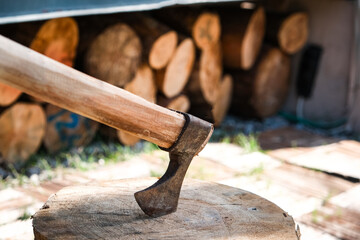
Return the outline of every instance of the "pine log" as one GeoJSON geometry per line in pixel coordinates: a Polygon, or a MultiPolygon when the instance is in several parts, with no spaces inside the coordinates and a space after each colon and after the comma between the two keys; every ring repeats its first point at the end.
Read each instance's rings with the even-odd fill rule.
{"type": "Polygon", "coordinates": [[[204,11],[202,9],[196,8],[183,7],[181,8],[178,7],[174,8],[169,8],[155,12],[155,16],[176,30],[180,31],[187,35],[191,35],[197,47],[201,49],[205,49],[218,43],[221,33],[221,29],[220,18],[218,14],[214,12],[204,11]]]}
{"type": "Polygon", "coordinates": [[[33,154],[38,150],[44,137],[46,124],[46,118],[43,110],[40,106],[36,104],[17,103],[6,110],[0,115],[0,153],[2,157],[7,163],[24,162],[33,154]]]}
{"type": "Polygon", "coordinates": [[[287,95],[289,87],[290,61],[290,57],[284,54],[280,49],[272,47],[265,47],[253,69],[251,71],[233,70],[228,72],[233,75],[234,81],[233,96],[231,110],[234,113],[243,117],[255,117],[261,119],[275,114],[281,107],[287,95]]]}
{"type": "Polygon", "coordinates": [[[160,95],[157,99],[157,104],[164,107],[177,111],[183,112],[187,112],[189,109],[191,104],[189,99],[186,95],[182,94],[181,95],[171,98],[170,99],[160,95]]]}
{"type": "MultiPolygon", "coordinates": [[[[125,85],[124,89],[132,93],[141,97],[150,102],[155,103],[156,101],[156,93],[157,91],[154,78],[154,75],[150,67],[144,62],[138,69],[135,76],[133,80],[125,85]]],[[[141,139],[126,132],[127,131],[118,130],[117,135],[120,142],[125,145],[132,146],[136,144],[141,139]]]]}
{"type": "Polygon", "coordinates": [[[222,27],[222,36],[221,40],[222,44],[224,66],[231,68],[239,68],[245,70],[247,70],[251,68],[256,60],[262,44],[265,31],[265,15],[263,7],[260,7],[256,9],[226,8],[221,11],[222,27]]]}
{"type": "Polygon", "coordinates": [[[122,23],[118,23],[107,28],[93,41],[85,57],[85,71],[89,74],[99,79],[119,87],[122,87],[133,78],[140,63],[142,55],[142,48],[140,39],[130,26],[122,23]]]}
{"type": "Polygon", "coordinates": [[[290,14],[272,13],[267,13],[266,39],[272,43],[280,47],[284,52],[289,54],[293,54],[299,51],[305,44],[307,40],[309,32],[308,27],[308,15],[303,12],[299,12],[290,14]]]}
{"type": "Polygon", "coordinates": [[[48,104],[45,110],[47,121],[46,131],[44,139],[44,144],[46,148],[49,153],[54,153],[63,150],[69,149],[73,147],[79,147],[84,146],[91,142],[96,133],[99,124],[96,122],[82,116],[50,104],[48,104]]]}
{"type": "Polygon", "coordinates": [[[297,240],[293,218],[273,203],[259,196],[243,190],[219,184],[191,179],[185,179],[179,201],[177,212],[158,218],[150,218],[143,213],[136,203],[133,193],[150,185],[157,180],[154,178],[142,178],[138,179],[127,179],[66,187],[51,196],[39,211],[33,215],[33,229],[36,240],[86,239],[184,239],[193,240],[226,239],[290,240],[297,240]]]}
{"type": "Polygon", "coordinates": [[[189,79],[189,77],[192,71],[195,59],[195,47],[193,41],[189,38],[187,38],[181,42],[177,48],[174,54],[166,68],[161,70],[156,71],[156,81],[158,88],[166,97],[171,98],[177,95],[182,91],[189,79]]]}
{"type": "Polygon", "coordinates": [[[161,69],[165,67],[169,62],[171,58],[174,54],[178,44],[178,33],[167,26],[161,23],[155,19],[147,15],[138,13],[132,13],[126,14],[119,15],[120,19],[131,27],[139,36],[141,40],[143,49],[143,59],[154,69],[161,69]]]}
{"type": "Polygon", "coordinates": [[[16,101],[21,94],[21,91],[19,90],[4,84],[0,83],[0,106],[7,106],[11,104],[16,101]]]}
{"type": "Polygon", "coordinates": [[[214,126],[220,126],[228,111],[230,107],[232,96],[233,84],[233,80],[231,76],[231,75],[226,74],[223,78],[221,84],[220,82],[220,87],[216,102],[214,104],[212,109],[212,113],[214,121],[214,126]]]}

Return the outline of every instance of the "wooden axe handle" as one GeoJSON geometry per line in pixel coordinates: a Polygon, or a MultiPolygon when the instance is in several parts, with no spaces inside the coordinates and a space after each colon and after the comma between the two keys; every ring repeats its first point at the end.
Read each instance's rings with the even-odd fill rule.
{"type": "Polygon", "coordinates": [[[164,148],[169,148],[175,142],[179,135],[185,122],[183,115],[149,102],[124,90],[107,83],[94,78],[51,59],[19,44],[0,35],[0,82],[21,90],[26,93],[42,99],[50,103],[79,114],[117,129],[122,129],[138,137],[154,143],[164,148]]]}

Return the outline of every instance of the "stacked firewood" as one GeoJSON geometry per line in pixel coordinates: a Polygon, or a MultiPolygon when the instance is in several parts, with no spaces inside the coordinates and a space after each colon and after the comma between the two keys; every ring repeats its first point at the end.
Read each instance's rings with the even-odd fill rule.
{"type": "MultiPolygon", "coordinates": [[[[231,105],[231,111],[242,116],[262,118],[273,115],[281,106],[288,92],[290,68],[290,55],[298,51],[305,44],[307,36],[307,15],[303,13],[285,15],[266,13],[262,6],[249,10],[238,7],[210,9],[182,7],[155,11],[147,14],[134,13],[54,19],[44,22],[25,23],[8,26],[1,33],[55,60],[84,72],[94,77],[133,93],[149,101],[171,109],[190,113],[212,122],[218,127],[221,123],[231,105]]],[[[50,154],[66,148],[83,146],[90,142],[98,131],[109,138],[114,137],[125,145],[133,145],[140,140],[126,132],[107,128],[91,120],[21,93],[19,90],[0,84],[0,159],[9,163],[25,160],[43,145],[50,154]]]]}

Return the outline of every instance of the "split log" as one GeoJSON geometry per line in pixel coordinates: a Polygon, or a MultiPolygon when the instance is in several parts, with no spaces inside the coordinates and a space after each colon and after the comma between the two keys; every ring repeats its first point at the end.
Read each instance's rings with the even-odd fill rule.
{"type": "Polygon", "coordinates": [[[2,157],[7,163],[22,162],[26,161],[29,157],[37,151],[41,144],[45,133],[46,119],[43,109],[39,105],[35,104],[17,103],[3,112],[0,117],[0,153],[2,157]]]}
{"type": "Polygon", "coordinates": [[[163,68],[167,65],[174,54],[178,44],[178,33],[167,26],[154,19],[149,16],[143,14],[137,13],[131,13],[129,14],[123,14],[119,16],[122,21],[131,26],[134,31],[138,34],[141,40],[143,49],[143,59],[148,62],[151,68],[159,70],[163,68]]]}
{"type": "Polygon", "coordinates": [[[281,107],[287,95],[289,87],[290,61],[290,57],[283,53],[280,49],[272,47],[265,47],[253,69],[250,71],[235,70],[229,71],[232,75],[234,79],[233,97],[232,101],[231,112],[232,112],[243,117],[249,117],[264,118],[275,114],[281,107]]]}
{"type": "Polygon", "coordinates": [[[182,32],[187,35],[191,35],[194,40],[197,47],[201,49],[205,49],[218,43],[220,38],[221,32],[220,16],[217,13],[200,10],[200,9],[184,7],[182,8],[176,7],[178,8],[169,8],[155,12],[155,16],[164,22],[168,24],[173,28],[182,32]]]}
{"type": "Polygon", "coordinates": [[[267,13],[266,39],[272,43],[280,47],[284,52],[289,54],[293,54],[299,51],[305,44],[307,40],[309,32],[308,27],[308,15],[303,12],[298,12],[290,14],[272,13],[267,13]]]}
{"type": "MultiPolygon", "coordinates": [[[[124,89],[132,93],[141,97],[150,102],[155,103],[156,101],[156,93],[157,91],[153,73],[151,69],[148,65],[144,63],[139,67],[133,80],[125,85],[124,89]]],[[[120,142],[125,145],[132,146],[136,144],[141,139],[124,131],[118,129],[117,135],[120,142]]]]}
{"type": "Polygon", "coordinates": [[[48,104],[45,111],[47,119],[46,133],[44,139],[44,144],[46,148],[49,153],[53,153],[57,152],[61,150],[69,149],[73,147],[79,147],[84,146],[91,142],[98,128],[98,123],[82,116],[69,111],[50,104],[48,104]]]}
{"type": "Polygon", "coordinates": [[[0,83],[0,106],[7,106],[11,104],[16,101],[21,94],[21,91],[17,89],[11,87],[7,85],[0,83]]]}
{"type": "Polygon", "coordinates": [[[189,99],[186,95],[182,94],[182,95],[177,96],[170,99],[163,96],[158,96],[157,100],[157,104],[164,107],[174,110],[182,112],[187,112],[189,109],[191,104],[189,99]]]}
{"type": "Polygon", "coordinates": [[[44,205],[33,217],[33,229],[36,240],[59,239],[183,239],[193,240],[224,239],[291,240],[298,239],[293,218],[273,203],[250,192],[220,184],[190,179],[185,179],[179,201],[177,212],[158,218],[150,218],[143,213],[136,203],[133,193],[150,185],[157,179],[153,178],[146,178],[144,179],[125,179],[121,180],[66,187],[50,197],[44,205]]]}
{"type": "Polygon", "coordinates": [[[171,98],[179,94],[183,89],[188,81],[192,71],[195,59],[195,47],[193,41],[189,38],[187,38],[181,42],[177,48],[174,54],[166,68],[161,70],[156,71],[156,81],[158,88],[166,97],[171,98]]]}
{"type": "Polygon", "coordinates": [[[119,87],[122,87],[133,78],[140,63],[142,55],[142,48],[140,39],[134,31],[127,25],[122,23],[118,23],[107,28],[93,41],[85,56],[85,71],[89,74],[99,79],[119,87]]]}
{"type": "Polygon", "coordinates": [[[251,68],[256,60],[262,44],[265,31],[265,15],[263,7],[260,7],[256,9],[226,8],[221,11],[222,27],[222,39],[221,37],[223,56],[223,61],[225,66],[231,68],[239,68],[245,70],[247,70],[251,68]]]}
{"type": "Polygon", "coordinates": [[[214,121],[214,126],[220,126],[228,111],[230,107],[232,96],[233,84],[233,80],[231,76],[232,75],[225,75],[222,80],[216,102],[214,104],[212,109],[212,113],[214,121]]]}

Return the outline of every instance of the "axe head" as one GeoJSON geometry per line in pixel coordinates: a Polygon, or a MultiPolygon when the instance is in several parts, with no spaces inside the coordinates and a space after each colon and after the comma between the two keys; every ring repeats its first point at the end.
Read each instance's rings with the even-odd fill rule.
{"type": "Polygon", "coordinates": [[[135,193],[135,198],[141,209],[148,215],[152,217],[156,217],[168,214],[176,211],[179,197],[183,181],[187,170],[194,156],[198,154],[205,146],[212,134],[213,130],[213,125],[210,123],[188,114],[179,112],[185,116],[186,121],[181,133],[180,133],[178,138],[171,148],[162,150],[169,151],[170,162],[167,170],[163,176],[154,184],[148,188],[135,193]]]}

